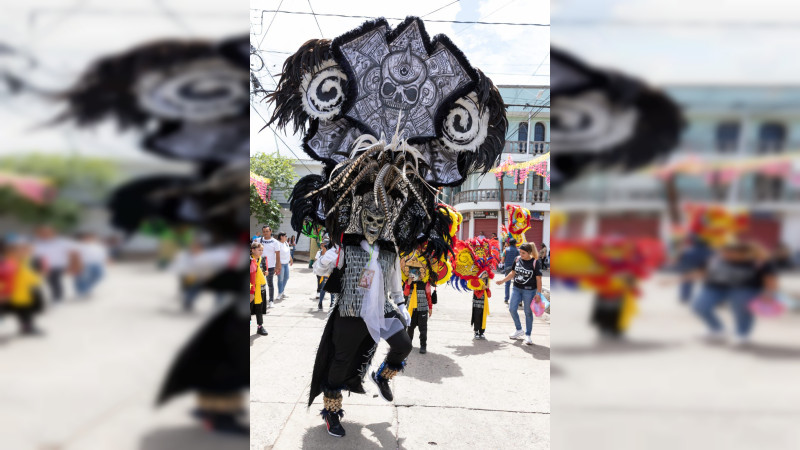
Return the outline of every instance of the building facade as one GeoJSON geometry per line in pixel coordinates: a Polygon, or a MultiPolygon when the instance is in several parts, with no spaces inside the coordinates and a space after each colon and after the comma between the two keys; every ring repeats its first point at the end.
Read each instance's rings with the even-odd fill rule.
{"type": "MultiPolygon", "coordinates": [[[[671,156],[672,161],[684,159],[691,155],[708,161],[733,160],[788,153],[796,154],[800,149],[800,86],[706,86],[683,85],[663,87],[665,91],[681,106],[687,123],[679,147],[671,156]]],[[[665,182],[642,172],[621,177],[593,176],[568,188],[558,199],[559,208],[570,213],[566,235],[626,234],[668,238],[671,230],[665,182]]],[[[783,243],[797,252],[800,245],[800,185],[784,179],[756,174],[747,174],[730,183],[693,175],[678,175],[674,182],[680,202],[719,203],[751,212],[751,225],[746,235],[771,249],[783,243]]],[[[800,158],[793,158],[793,173],[800,173],[800,158]]]]}
{"type": "MultiPolygon", "coordinates": [[[[502,203],[500,197],[501,183],[494,174],[470,174],[460,187],[443,189],[443,200],[450,204],[465,217],[458,236],[460,240],[483,234],[488,237],[495,233],[500,237],[503,224],[504,205],[511,204],[521,205],[530,210],[532,214],[531,229],[526,232],[527,240],[536,244],[537,248],[543,243],[550,245],[550,190],[543,177],[531,173],[521,184],[516,184],[511,176],[502,177],[502,203]]],[[[528,161],[550,151],[550,133],[549,86],[500,85],[499,89],[507,106],[508,130],[501,160],[505,162],[509,157],[516,163],[528,161]]]]}

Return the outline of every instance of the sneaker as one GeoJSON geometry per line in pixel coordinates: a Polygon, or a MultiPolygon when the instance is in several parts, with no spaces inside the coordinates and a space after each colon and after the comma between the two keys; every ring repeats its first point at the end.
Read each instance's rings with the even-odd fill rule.
{"type": "Polygon", "coordinates": [[[282,300],[288,298],[288,297],[285,293],[281,293],[280,295],[280,299],[282,300]]]}
{"type": "Polygon", "coordinates": [[[486,340],[485,334],[481,333],[478,335],[478,339],[482,340],[486,340]]]}
{"type": "Polygon", "coordinates": [[[393,402],[393,395],[391,390],[389,381],[377,375],[374,370],[371,374],[371,378],[378,388],[381,398],[388,402],[393,402]]]}
{"type": "Polygon", "coordinates": [[[533,340],[532,342],[531,336],[525,336],[524,343],[526,345],[533,345],[533,340]]]}
{"type": "Polygon", "coordinates": [[[504,304],[505,303],[507,306],[509,304],[509,300],[505,300],[504,304]]]}
{"type": "Polygon", "coordinates": [[[323,311],[323,307],[322,306],[318,306],[318,312],[322,312],[323,311]]]}
{"type": "Polygon", "coordinates": [[[509,335],[509,338],[512,339],[523,339],[521,338],[525,335],[524,334],[523,330],[519,329],[521,330],[517,330],[509,335]]]}
{"type": "Polygon", "coordinates": [[[419,352],[421,354],[425,354],[427,353],[426,348],[426,346],[421,346],[419,352]]]}
{"type": "Polygon", "coordinates": [[[474,333],[473,341],[474,340],[479,340],[480,338],[480,334],[478,332],[474,333]]]}
{"type": "Polygon", "coordinates": [[[269,303],[269,307],[271,308],[274,307],[274,301],[270,301],[269,303]]]}
{"type": "Polygon", "coordinates": [[[258,327],[257,334],[264,336],[267,336],[268,334],[268,332],[262,327],[258,327]]]}
{"type": "Polygon", "coordinates": [[[344,429],[341,424],[339,414],[329,413],[325,415],[324,419],[326,423],[327,429],[328,434],[335,437],[342,437],[346,434],[344,429]]]}

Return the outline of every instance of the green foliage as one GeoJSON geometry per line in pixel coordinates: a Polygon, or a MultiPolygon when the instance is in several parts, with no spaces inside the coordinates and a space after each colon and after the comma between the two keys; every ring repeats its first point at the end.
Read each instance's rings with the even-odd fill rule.
{"type": "Polygon", "coordinates": [[[274,199],[276,194],[283,193],[287,197],[294,185],[297,175],[293,166],[294,159],[277,155],[261,153],[250,158],[250,168],[252,172],[270,179],[272,190],[272,199],[265,204],[258,195],[254,186],[250,187],[250,214],[257,219],[260,224],[269,226],[274,230],[279,227],[283,217],[279,203],[274,199]]]}
{"type": "Polygon", "coordinates": [[[47,223],[61,229],[73,228],[78,222],[83,208],[75,197],[79,197],[84,201],[100,201],[106,193],[118,173],[114,163],[106,159],[44,154],[31,154],[4,157],[0,158],[0,172],[41,177],[49,180],[57,190],[57,196],[53,201],[40,205],[21,197],[9,188],[0,188],[0,211],[4,214],[11,216],[24,223],[35,224],[47,223]]]}

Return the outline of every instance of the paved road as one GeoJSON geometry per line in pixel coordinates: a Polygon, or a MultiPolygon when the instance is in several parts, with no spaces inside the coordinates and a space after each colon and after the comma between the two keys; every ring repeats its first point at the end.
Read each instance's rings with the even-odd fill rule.
{"type": "MultiPolygon", "coordinates": [[[[496,289],[491,301],[485,341],[473,341],[470,323],[471,295],[448,287],[439,288],[439,301],[429,322],[428,354],[418,354],[418,339],[408,361],[406,371],[393,380],[394,404],[388,404],[378,397],[374,385],[366,383],[367,395],[344,396],[346,438],[339,439],[328,436],[318,413],[322,406],[320,397],[308,411],[306,404],[313,362],[329,306],[321,313],[316,311],[317,302],[309,299],[316,281],[310,270],[298,268],[292,271],[287,290],[289,298],[277,303],[264,319],[270,336],[255,336],[255,320],[251,326],[251,449],[311,449],[434,448],[548,449],[550,442],[550,325],[537,319],[533,331],[534,347],[507,338],[514,327],[503,301],[501,289],[496,289]]],[[[387,350],[383,341],[373,362],[379,364],[387,350]]]]}
{"type": "MultiPolygon", "coordinates": [[[[556,331],[553,348],[554,362],[552,369],[553,435],[554,449],[721,449],[796,449],[800,440],[800,363],[800,314],[788,314],[776,319],[761,319],[756,324],[751,347],[738,348],[729,342],[711,346],[700,339],[705,329],[688,308],[677,301],[677,286],[661,276],[644,284],[639,316],[633,322],[627,340],[616,344],[600,341],[587,323],[591,301],[589,294],[555,288],[552,324],[556,331]]],[[[800,292],[797,277],[784,277],[781,282],[785,290],[800,292]]],[[[719,315],[730,329],[732,322],[731,311],[720,307],[719,315]]]]}
{"type": "Polygon", "coordinates": [[[184,396],[160,409],[154,409],[155,397],[174,355],[211,310],[212,300],[208,296],[199,300],[198,312],[187,316],[181,312],[175,295],[177,284],[173,275],[157,272],[149,265],[113,265],[93,298],[87,301],[70,300],[49,310],[38,321],[47,334],[43,337],[22,340],[16,336],[17,321],[11,317],[0,318],[0,448],[6,450],[29,449],[167,450],[180,449],[241,449],[247,446],[247,438],[234,439],[217,436],[203,431],[187,414],[195,404],[192,395],[184,396]]]}

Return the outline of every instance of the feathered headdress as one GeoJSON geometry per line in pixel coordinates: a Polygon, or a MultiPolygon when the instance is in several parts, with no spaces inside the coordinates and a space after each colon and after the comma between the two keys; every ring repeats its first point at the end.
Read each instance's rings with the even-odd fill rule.
{"type": "Polygon", "coordinates": [[[324,223],[335,243],[345,234],[361,234],[359,216],[366,202],[373,201],[385,215],[387,224],[380,239],[396,244],[401,253],[408,254],[424,243],[429,256],[441,257],[451,245],[444,225],[452,226],[452,216],[436,204],[437,187],[460,185],[469,171],[487,171],[496,163],[502,151],[507,123],[502,97],[489,78],[469,64],[465,57],[446,36],[439,35],[430,40],[420,19],[411,16],[393,30],[384,19],[367,22],[360,27],[333,40],[310,40],[285,61],[278,87],[266,97],[275,108],[269,124],[304,132],[303,149],[312,158],[325,164],[324,174],[306,176],[297,183],[290,201],[294,229],[300,231],[324,223]]]}
{"type": "Polygon", "coordinates": [[[511,235],[512,238],[516,240],[518,246],[526,242],[525,232],[531,228],[531,214],[528,209],[518,205],[508,204],[506,206],[507,219],[508,225],[503,227],[503,231],[511,235]]]}
{"type": "Polygon", "coordinates": [[[249,157],[248,55],[249,39],[245,36],[220,42],[172,40],[157,41],[99,59],[84,72],[72,88],[57,97],[66,103],[66,109],[56,117],[55,122],[71,121],[79,126],[91,126],[109,118],[116,120],[121,128],[136,128],[142,131],[142,145],[147,151],[175,159],[217,164],[243,160],[249,157]]]}
{"type": "Polygon", "coordinates": [[[457,241],[454,250],[454,256],[451,263],[453,270],[453,276],[450,282],[457,289],[467,289],[475,291],[480,294],[484,291],[488,291],[488,280],[494,278],[494,272],[500,260],[500,249],[499,242],[495,239],[477,237],[464,241],[457,241]]]}

